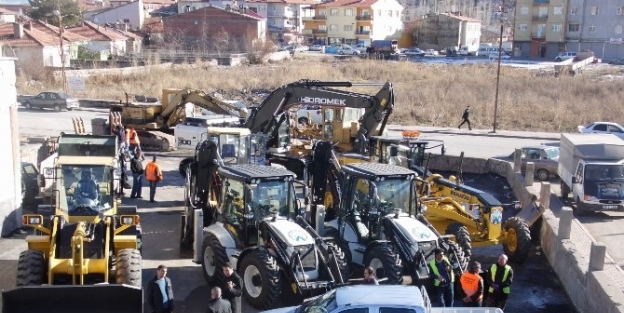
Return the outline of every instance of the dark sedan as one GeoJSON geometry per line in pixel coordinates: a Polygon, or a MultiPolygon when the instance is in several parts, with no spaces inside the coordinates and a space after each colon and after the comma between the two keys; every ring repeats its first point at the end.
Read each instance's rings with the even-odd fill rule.
{"type": "Polygon", "coordinates": [[[37,95],[33,97],[29,97],[25,98],[19,100],[26,109],[41,108],[50,108],[57,112],[62,110],[66,110],[70,111],[75,108],[79,108],[79,100],[65,93],[61,92],[42,92],[37,95]]]}

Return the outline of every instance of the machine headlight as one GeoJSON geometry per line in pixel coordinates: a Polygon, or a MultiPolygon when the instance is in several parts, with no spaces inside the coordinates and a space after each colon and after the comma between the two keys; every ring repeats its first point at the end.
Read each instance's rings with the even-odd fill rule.
{"type": "Polygon", "coordinates": [[[427,206],[425,204],[421,204],[420,207],[420,212],[423,213],[427,210],[427,206]]]}
{"type": "Polygon", "coordinates": [[[138,215],[123,215],[120,217],[120,221],[121,225],[137,225],[140,223],[140,219],[138,215]]]}
{"type": "Polygon", "coordinates": [[[42,225],[43,223],[43,216],[39,215],[24,215],[22,218],[22,224],[27,225],[42,225]]]}

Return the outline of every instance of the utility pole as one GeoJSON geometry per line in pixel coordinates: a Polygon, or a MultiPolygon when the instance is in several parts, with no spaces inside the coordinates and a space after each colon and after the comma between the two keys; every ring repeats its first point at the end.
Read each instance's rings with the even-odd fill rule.
{"type": "Polygon", "coordinates": [[[68,88],[67,84],[67,80],[65,68],[65,61],[64,44],[63,34],[64,30],[63,26],[60,0],[57,0],[56,5],[57,3],[57,9],[53,11],[53,14],[58,16],[59,20],[59,29],[60,51],[61,60],[62,86],[63,90],[66,94],[68,88]]]}
{"type": "Polygon", "coordinates": [[[504,29],[504,19],[503,15],[507,13],[506,12],[504,7],[505,1],[503,0],[501,7],[499,11],[500,31],[499,43],[498,54],[498,58],[497,63],[498,61],[497,76],[496,82],[495,99],[494,109],[493,128],[492,133],[496,133],[497,127],[497,114],[498,106],[499,92],[500,72],[501,68],[502,50],[502,41],[504,29]]]}

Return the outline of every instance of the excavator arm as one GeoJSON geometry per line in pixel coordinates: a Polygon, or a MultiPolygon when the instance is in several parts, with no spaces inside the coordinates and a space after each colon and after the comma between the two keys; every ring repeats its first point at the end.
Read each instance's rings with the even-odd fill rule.
{"type": "Polygon", "coordinates": [[[360,127],[353,150],[359,151],[363,144],[361,139],[366,139],[374,134],[375,129],[381,124],[380,134],[382,133],[386,125],[388,118],[394,107],[394,96],[393,85],[387,81],[376,95],[370,95],[329,88],[336,87],[371,86],[380,84],[368,83],[334,82],[329,82],[306,80],[302,80],[281,87],[272,92],[258,107],[252,108],[251,113],[246,122],[246,127],[250,129],[252,133],[264,133],[268,135],[270,140],[275,136],[282,123],[288,119],[283,118],[290,108],[300,105],[309,104],[327,107],[350,108],[363,108],[365,112],[360,121],[360,127]]]}
{"type": "Polygon", "coordinates": [[[343,177],[341,170],[341,166],[331,143],[326,141],[317,141],[314,145],[311,156],[311,161],[308,169],[309,173],[308,177],[312,178],[312,183],[311,187],[312,193],[312,205],[324,205],[327,210],[326,220],[330,220],[334,218],[339,208],[341,196],[341,185],[343,177]]]}
{"type": "Polygon", "coordinates": [[[172,127],[185,119],[185,104],[190,103],[215,113],[215,114],[234,115],[239,117],[244,120],[247,116],[247,112],[245,108],[241,108],[226,101],[216,94],[210,94],[200,90],[183,89],[172,97],[167,108],[166,106],[161,114],[162,119],[167,119],[167,126],[172,127]]]}

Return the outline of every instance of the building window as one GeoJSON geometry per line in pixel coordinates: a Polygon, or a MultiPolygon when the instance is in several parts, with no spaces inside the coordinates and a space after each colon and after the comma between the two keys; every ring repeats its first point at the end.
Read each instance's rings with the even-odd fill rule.
{"type": "Polygon", "coordinates": [[[392,29],[392,26],[387,26],[387,30],[390,34],[393,30],[392,29]]]}
{"type": "Polygon", "coordinates": [[[570,15],[577,15],[578,13],[578,7],[574,6],[573,5],[570,9],[570,15]]]}
{"type": "Polygon", "coordinates": [[[592,25],[590,26],[589,27],[589,33],[596,33],[596,26],[592,25]]]}
{"type": "Polygon", "coordinates": [[[591,9],[591,15],[598,15],[599,13],[599,7],[597,6],[593,6],[591,9]]]}
{"type": "Polygon", "coordinates": [[[616,15],[623,15],[624,11],[624,7],[621,6],[617,8],[616,11],[616,15]]]}
{"type": "Polygon", "coordinates": [[[538,15],[541,17],[547,17],[548,15],[548,8],[546,7],[539,7],[539,10],[538,15]]]}
{"type": "Polygon", "coordinates": [[[555,24],[553,25],[552,26],[552,32],[561,32],[562,27],[561,26],[560,24],[555,24]]]}
{"type": "Polygon", "coordinates": [[[353,16],[353,9],[345,9],[345,16],[353,16]]]}
{"type": "Polygon", "coordinates": [[[521,14],[524,15],[528,15],[529,13],[529,8],[527,7],[522,7],[521,10],[521,14]]]}
{"type": "Polygon", "coordinates": [[[128,19],[124,19],[123,22],[126,23],[130,23],[130,20],[128,19]]]}
{"type": "Polygon", "coordinates": [[[527,31],[528,27],[528,25],[526,24],[520,24],[519,26],[519,30],[522,31],[527,31]]]}
{"type": "Polygon", "coordinates": [[[554,15],[562,15],[563,11],[563,7],[554,7],[554,12],[553,10],[554,15]]]}
{"type": "Polygon", "coordinates": [[[345,32],[349,32],[353,31],[353,25],[344,25],[344,30],[345,32]]]}
{"type": "Polygon", "coordinates": [[[318,29],[323,31],[327,31],[327,26],[325,25],[320,25],[319,24],[318,29]]]}
{"type": "Polygon", "coordinates": [[[388,17],[392,17],[393,15],[393,11],[392,10],[388,10],[388,17]]]}
{"type": "Polygon", "coordinates": [[[615,34],[619,34],[618,35],[622,34],[622,27],[621,25],[617,25],[614,30],[615,34]]]}
{"type": "Polygon", "coordinates": [[[361,16],[368,16],[370,15],[370,11],[368,10],[363,10],[361,14],[363,15],[361,16]]]}
{"type": "Polygon", "coordinates": [[[578,32],[580,29],[580,25],[578,24],[569,24],[568,27],[568,32],[578,32]]]}
{"type": "Polygon", "coordinates": [[[338,25],[334,24],[331,24],[329,28],[330,31],[337,31],[338,29],[338,25]]]}
{"type": "Polygon", "coordinates": [[[338,9],[330,9],[330,15],[333,16],[337,16],[338,14],[338,9]]]}
{"type": "Polygon", "coordinates": [[[325,16],[326,14],[326,10],[319,10],[319,15],[321,16],[325,16]]]}
{"type": "Polygon", "coordinates": [[[378,16],[382,16],[382,11],[380,10],[378,10],[378,16]]]}

